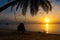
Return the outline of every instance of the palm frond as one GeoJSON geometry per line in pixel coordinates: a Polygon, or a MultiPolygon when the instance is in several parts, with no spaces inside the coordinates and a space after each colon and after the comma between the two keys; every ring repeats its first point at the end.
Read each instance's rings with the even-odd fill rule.
{"type": "Polygon", "coordinates": [[[47,12],[53,9],[52,8],[52,7],[49,1],[47,0],[40,0],[40,5],[43,9],[43,10],[47,12]]]}
{"type": "MultiPolygon", "coordinates": [[[[20,6],[21,10],[22,8],[22,14],[25,15],[28,7],[29,5],[29,1],[30,3],[30,12],[32,16],[37,14],[39,7],[42,7],[44,11],[48,13],[48,11],[51,11],[52,9],[51,3],[47,0],[15,0],[11,2],[10,2],[7,4],[1,7],[0,8],[0,12],[11,6],[11,10],[14,8],[12,7],[18,6],[16,8],[16,12],[20,6]]],[[[10,1],[12,0],[8,0],[10,1]]]]}
{"type": "Polygon", "coordinates": [[[19,2],[17,2],[16,2],[12,4],[11,7],[11,12],[12,10],[18,3],[19,2]]]}
{"type": "Polygon", "coordinates": [[[16,2],[18,1],[13,1],[9,3],[7,3],[7,4],[2,6],[1,8],[0,6],[0,12],[1,12],[9,7],[16,2]]]}
{"type": "Polygon", "coordinates": [[[30,11],[32,16],[37,14],[37,12],[39,7],[38,3],[39,4],[37,0],[33,1],[35,0],[30,0],[30,11]]]}
{"type": "Polygon", "coordinates": [[[28,4],[28,0],[25,0],[23,5],[22,8],[22,14],[25,15],[27,10],[28,4]]]}
{"type": "Polygon", "coordinates": [[[20,1],[19,3],[17,3],[16,11],[17,11],[20,5],[20,1]]]}

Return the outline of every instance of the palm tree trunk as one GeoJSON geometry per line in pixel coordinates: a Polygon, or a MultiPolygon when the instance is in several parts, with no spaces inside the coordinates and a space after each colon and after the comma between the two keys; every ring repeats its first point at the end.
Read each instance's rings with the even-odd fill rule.
{"type": "Polygon", "coordinates": [[[1,7],[0,8],[0,12],[1,12],[13,4],[17,2],[18,1],[13,1],[9,3],[8,3],[5,5],[1,7]]]}

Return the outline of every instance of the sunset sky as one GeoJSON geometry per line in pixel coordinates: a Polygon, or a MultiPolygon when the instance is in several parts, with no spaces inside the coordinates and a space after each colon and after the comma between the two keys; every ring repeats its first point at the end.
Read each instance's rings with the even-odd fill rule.
{"type": "MultiPolygon", "coordinates": [[[[40,8],[36,16],[31,16],[30,12],[29,11],[29,7],[26,15],[26,16],[21,15],[20,9],[20,7],[16,13],[15,11],[16,15],[17,22],[21,22],[32,23],[45,23],[45,20],[47,16],[49,19],[49,23],[60,23],[60,2],[55,1],[51,3],[53,8],[52,11],[51,10],[48,14],[41,9],[40,11],[40,8]],[[25,20],[25,18],[26,18],[26,19],[25,20]]],[[[13,13],[14,9],[13,9],[12,13],[10,8],[11,7],[8,8],[2,12],[0,12],[0,22],[8,22],[8,23],[12,22],[16,22],[14,14],[14,11],[13,13]]],[[[0,7],[7,3],[9,3],[5,0],[2,0],[0,3],[0,7]]]]}

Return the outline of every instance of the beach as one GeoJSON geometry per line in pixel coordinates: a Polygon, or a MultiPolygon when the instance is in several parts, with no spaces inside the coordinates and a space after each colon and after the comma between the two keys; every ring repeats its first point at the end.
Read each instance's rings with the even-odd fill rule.
{"type": "Polygon", "coordinates": [[[29,31],[22,34],[17,32],[16,30],[0,30],[0,40],[60,40],[60,35],[58,34],[49,34],[38,32],[32,32],[30,31],[29,33],[29,31]]]}

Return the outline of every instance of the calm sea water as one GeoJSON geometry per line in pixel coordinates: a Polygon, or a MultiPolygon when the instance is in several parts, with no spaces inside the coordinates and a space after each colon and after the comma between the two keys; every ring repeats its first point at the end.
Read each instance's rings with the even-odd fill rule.
{"type": "MultiPolygon", "coordinates": [[[[60,24],[25,24],[25,27],[26,31],[30,31],[39,32],[47,32],[53,34],[60,34],[60,24]]],[[[0,29],[4,29],[15,30],[17,29],[18,25],[0,25],[0,29]]]]}
{"type": "Polygon", "coordinates": [[[25,26],[26,30],[31,31],[42,32],[46,32],[54,34],[60,34],[60,24],[26,24],[26,28],[25,26]]]}

